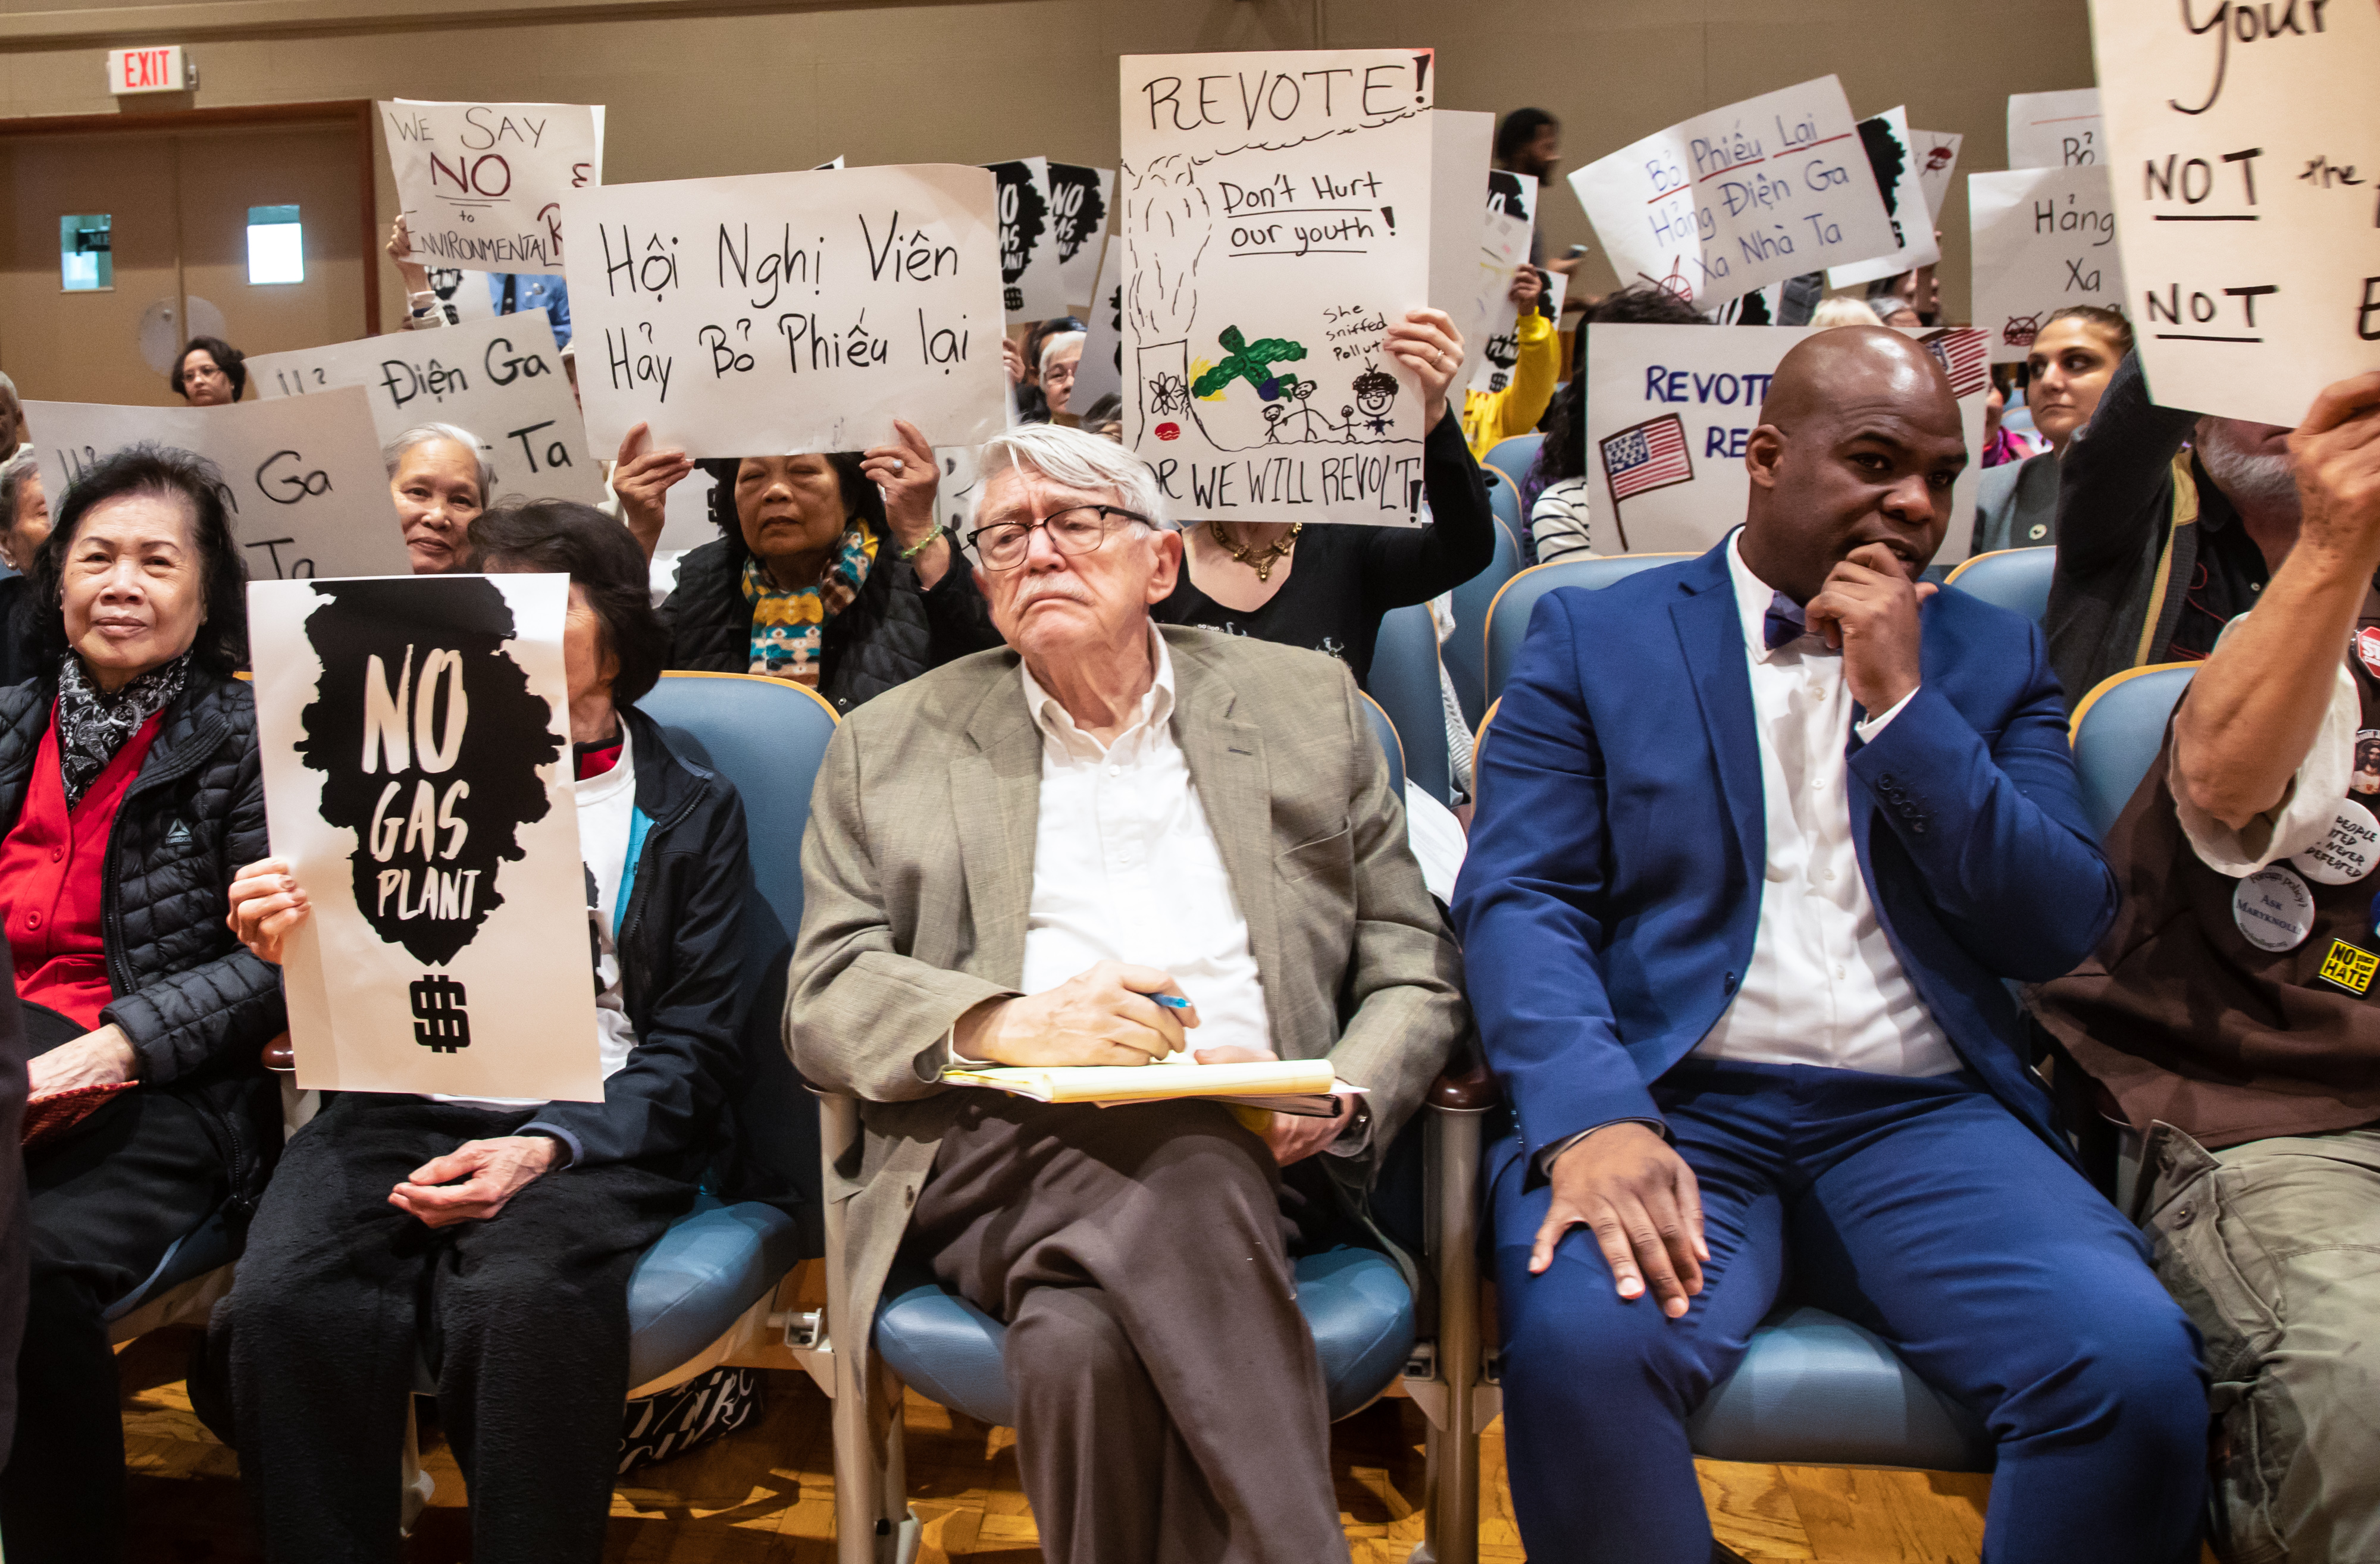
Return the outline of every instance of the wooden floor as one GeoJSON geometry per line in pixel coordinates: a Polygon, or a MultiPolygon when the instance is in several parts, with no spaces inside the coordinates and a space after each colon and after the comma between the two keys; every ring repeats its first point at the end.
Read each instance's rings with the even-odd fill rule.
{"type": "MultiPolygon", "coordinates": [[[[640,1470],[614,1496],[606,1564],[831,1564],[832,1512],[828,1400],[800,1373],[769,1371],[762,1414],[740,1431],[689,1456],[640,1470]]],[[[1704,1462],[1697,1464],[1718,1536],[1748,1559],[1816,1560],[1826,1564],[1977,1564],[1987,1476],[1704,1462]]],[[[132,1558],[193,1564],[257,1559],[233,1457],[197,1424],[182,1385],[191,1333],[169,1329],[140,1340],[119,1355],[131,1484],[132,1558]]],[[[1011,1431],[977,1425],[912,1395],[905,1417],[913,1506],[924,1522],[920,1564],[965,1559],[1030,1564],[1038,1558],[1035,1528],[1020,1489],[1011,1431]]],[[[1332,1469],[1355,1564],[1400,1564],[1421,1534],[1422,1417],[1408,1400],[1386,1400],[1334,1428],[1332,1469]]],[[[424,1461],[439,1488],[411,1543],[408,1564],[446,1564],[469,1558],[468,1525],[459,1473],[426,1418],[424,1461]]],[[[1510,1512],[1500,1422],[1484,1439],[1483,1559],[1523,1560],[1510,1512]]]]}

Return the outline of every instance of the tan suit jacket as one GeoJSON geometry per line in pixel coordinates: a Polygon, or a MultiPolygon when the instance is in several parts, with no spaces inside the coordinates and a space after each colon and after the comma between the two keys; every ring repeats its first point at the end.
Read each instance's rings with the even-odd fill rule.
{"type": "MultiPolygon", "coordinates": [[[[933,1059],[953,1022],[979,1001],[1018,993],[1033,878],[1043,738],[1028,713],[1016,653],[1004,648],[955,661],[868,702],[841,724],[822,760],[803,853],[805,902],[785,1015],[785,1041],[797,1069],[818,1087],[860,1097],[866,1133],[856,1165],[837,1167],[825,1196],[847,1202],[845,1257],[855,1320],[869,1321],[944,1129],[969,1090],[931,1080],[933,1059]]],[[[1164,627],[1176,683],[1172,724],[1223,857],[1265,990],[1274,1049],[1282,1058],[1330,1058],[1341,1079],[1368,1088],[1372,1153],[1386,1149],[1468,1025],[1456,948],[1407,846],[1405,818],[1354,681],[1343,664],[1315,652],[1194,628],[1164,627]]],[[[865,1352],[869,1331],[835,1321],[838,1350],[865,1352]]]]}

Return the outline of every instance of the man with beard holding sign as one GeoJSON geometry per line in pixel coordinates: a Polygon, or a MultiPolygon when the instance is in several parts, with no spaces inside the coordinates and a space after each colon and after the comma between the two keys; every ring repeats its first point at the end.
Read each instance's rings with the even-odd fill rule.
{"type": "Polygon", "coordinates": [[[1745,526],[1699,559],[1544,599],[1480,752],[1479,807],[1455,903],[1474,1009],[1515,1120],[1489,1157],[1514,1511],[1533,1558],[1697,1564],[1716,1557],[1684,1420],[1731,1370],[1782,1290],[1876,1330],[1926,1380],[1974,1407],[2000,1441],[1985,1546],[1992,1558],[2174,1564],[2194,1534],[2206,1412],[2193,1332],[2148,1269],[2143,1242],[2070,1167],[2025,1061],[2007,978],[2044,981],[2071,969],[2115,915],[2117,887],[2082,820],[2059,694],[2037,631],[2016,614],[1917,582],[1942,539],[1964,453],[1954,395],[1935,360],[1899,333],[1871,326],[1813,336],[1783,359],[1746,454],[1752,486],[1745,526]]]}

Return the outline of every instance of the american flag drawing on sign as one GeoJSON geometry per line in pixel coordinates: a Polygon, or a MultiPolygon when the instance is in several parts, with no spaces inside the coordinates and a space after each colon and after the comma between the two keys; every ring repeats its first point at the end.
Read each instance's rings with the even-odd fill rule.
{"type": "Polygon", "coordinates": [[[1923,346],[1940,362],[1950,381],[1955,395],[1961,398],[1982,394],[1987,390],[1990,377],[1988,334],[1976,328],[1958,328],[1937,332],[1923,339],[1923,346]]]}
{"type": "MultiPolygon", "coordinates": [[[[1685,431],[1679,415],[1669,414],[1618,431],[1601,441],[1601,457],[1616,516],[1621,501],[1644,492],[1694,479],[1685,431]]],[[[1627,547],[1624,529],[1621,536],[1623,550],[1627,547]]]]}

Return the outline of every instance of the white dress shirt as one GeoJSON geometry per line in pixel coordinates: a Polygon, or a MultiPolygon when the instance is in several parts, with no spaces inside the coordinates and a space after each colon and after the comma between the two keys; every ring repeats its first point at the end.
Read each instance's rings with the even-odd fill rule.
{"type": "Polygon", "coordinates": [[[1270,1049],[1269,1013],[1246,926],[1184,756],[1170,729],[1174,699],[1173,673],[1164,639],[1151,627],[1154,680],[1132,722],[1108,746],[1078,727],[1060,702],[1020,668],[1027,707],[1044,739],[1033,876],[1020,988],[1028,995],[1053,988],[1104,959],[1165,970],[1196,1008],[1200,1024],[1188,1035],[1195,1049],[1231,1045],[1270,1049]]]}
{"type": "MultiPolygon", "coordinates": [[[[1961,1069],[1961,1061],[1903,971],[1878,922],[1858,860],[1849,815],[1847,747],[1854,705],[1840,655],[1813,635],[1768,650],[1763,625],[1775,592],[1742,561],[1739,531],[1729,542],[1728,557],[1744,641],[1758,734],[1766,830],[1766,866],[1755,945],[1746,974],[1731,1003],[1693,1053],[1703,1059],[1825,1066],[1900,1076],[1931,1076],[1961,1069]]],[[[1860,738],[1870,742],[1905,708],[1905,700],[1858,725],[1860,738]]]]}

